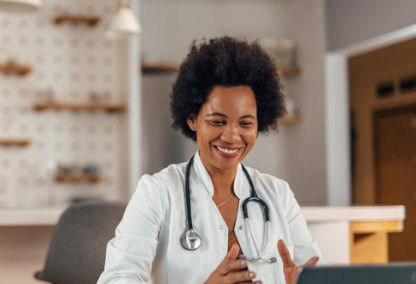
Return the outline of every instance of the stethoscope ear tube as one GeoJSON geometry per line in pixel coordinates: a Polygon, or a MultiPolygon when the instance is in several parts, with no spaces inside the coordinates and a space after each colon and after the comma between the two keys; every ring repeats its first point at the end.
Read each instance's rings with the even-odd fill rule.
{"type": "Polygon", "coordinates": [[[244,219],[248,219],[248,211],[247,206],[249,202],[254,202],[258,203],[263,207],[265,222],[266,222],[270,221],[269,210],[268,206],[266,205],[264,201],[259,198],[260,197],[254,196],[256,197],[250,197],[244,200],[242,207],[244,219]]]}
{"type": "Polygon", "coordinates": [[[247,204],[252,201],[255,202],[259,203],[263,208],[265,220],[266,222],[270,221],[269,209],[265,202],[261,199],[258,196],[254,188],[254,185],[249,174],[244,166],[245,165],[242,165],[242,169],[249,183],[251,190],[251,197],[245,199],[242,205],[243,213],[244,218],[247,219],[248,217],[248,213],[247,204]]]}

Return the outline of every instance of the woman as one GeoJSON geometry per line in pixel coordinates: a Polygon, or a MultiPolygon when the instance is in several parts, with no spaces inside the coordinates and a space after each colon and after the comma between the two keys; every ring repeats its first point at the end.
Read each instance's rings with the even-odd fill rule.
{"type": "Polygon", "coordinates": [[[198,142],[199,150],[189,162],[171,165],[153,176],[145,175],[139,181],[137,189],[127,207],[123,218],[116,230],[116,236],[108,243],[105,268],[98,283],[262,283],[294,283],[299,265],[314,265],[322,260],[319,250],[309,233],[299,207],[287,183],[277,178],[244,166],[240,163],[253,147],[259,132],[264,132],[277,127],[277,119],[285,113],[283,97],[275,65],[270,57],[257,44],[222,36],[197,45],[194,41],[187,57],[181,66],[171,99],[173,126],[181,130],[184,135],[198,142]],[[254,201],[247,204],[249,223],[244,218],[243,202],[252,195],[253,189],[268,208],[269,222],[265,222],[264,207],[254,201]],[[189,200],[186,199],[188,183],[189,200]]]}

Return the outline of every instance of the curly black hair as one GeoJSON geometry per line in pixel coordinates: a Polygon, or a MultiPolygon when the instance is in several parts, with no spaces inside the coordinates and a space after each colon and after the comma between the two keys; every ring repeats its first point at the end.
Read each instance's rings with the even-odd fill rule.
{"type": "Polygon", "coordinates": [[[277,119],[283,116],[286,112],[280,79],[277,73],[277,67],[273,60],[261,47],[256,41],[238,40],[229,36],[217,37],[208,41],[204,39],[198,46],[194,40],[191,46],[190,51],[180,67],[178,76],[173,85],[173,91],[171,95],[172,125],[175,129],[180,129],[184,135],[196,141],[196,134],[188,127],[187,118],[192,114],[198,115],[201,108],[210,93],[215,86],[233,86],[246,85],[251,87],[255,95],[257,106],[258,132],[267,132],[272,129],[277,130],[277,119]]]}

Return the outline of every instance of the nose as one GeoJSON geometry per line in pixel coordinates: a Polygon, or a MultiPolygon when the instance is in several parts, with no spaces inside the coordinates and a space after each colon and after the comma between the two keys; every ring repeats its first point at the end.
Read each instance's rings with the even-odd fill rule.
{"type": "Polygon", "coordinates": [[[228,124],[224,129],[224,131],[221,136],[222,140],[229,143],[233,143],[237,142],[241,140],[241,136],[240,134],[238,125],[232,124],[228,124]]]}

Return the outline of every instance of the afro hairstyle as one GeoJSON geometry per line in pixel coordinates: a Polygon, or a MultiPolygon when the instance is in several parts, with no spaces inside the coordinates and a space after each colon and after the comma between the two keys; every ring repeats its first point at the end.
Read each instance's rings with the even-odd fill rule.
{"type": "Polygon", "coordinates": [[[271,130],[277,130],[277,119],[283,116],[286,112],[281,84],[277,71],[277,67],[273,60],[261,47],[257,41],[238,40],[228,36],[224,36],[207,40],[205,39],[198,45],[194,39],[187,56],[180,66],[179,73],[173,85],[170,101],[171,105],[172,125],[175,129],[180,129],[186,137],[196,140],[196,133],[189,128],[187,121],[190,115],[197,115],[214,87],[219,86],[228,87],[244,85],[251,87],[254,92],[257,106],[258,132],[267,132],[271,130]]]}

